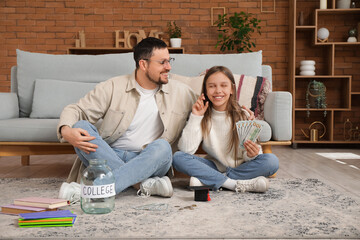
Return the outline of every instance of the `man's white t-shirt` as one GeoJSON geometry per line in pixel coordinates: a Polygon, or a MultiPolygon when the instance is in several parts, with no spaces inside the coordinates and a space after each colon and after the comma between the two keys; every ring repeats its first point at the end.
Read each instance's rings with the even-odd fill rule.
{"type": "Polygon", "coordinates": [[[129,127],[123,135],[113,143],[112,142],[111,147],[118,148],[124,150],[130,151],[137,152],[141,151],[143,146],[152,142],[160,137],[164,129],[155,100],[155,95],[158,90],[158,88],[151,90],[145,89],[141,87],[137,82],[135,87],[141,96],[139,104],[133,120],[129,127]]]}

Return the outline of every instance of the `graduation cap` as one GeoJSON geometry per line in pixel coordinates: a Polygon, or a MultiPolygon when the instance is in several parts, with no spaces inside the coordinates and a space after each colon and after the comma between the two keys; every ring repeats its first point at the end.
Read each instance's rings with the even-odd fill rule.
{"type": "Polygon", "coordinates": [[[194,200],[197,201],[210,201],[211,199],[209,195],[209,190],[213,187],[209,186],[190,186],[189,189],[194,190],[194,200]]]}

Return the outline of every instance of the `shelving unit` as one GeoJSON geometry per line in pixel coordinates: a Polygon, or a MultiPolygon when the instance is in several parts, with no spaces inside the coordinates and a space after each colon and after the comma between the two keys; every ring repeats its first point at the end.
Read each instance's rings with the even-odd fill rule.
{"type": "MultiPolygon", "coordinates": [[[[112,48],[96,47],[85,47],[81,48],[71,47],[73,48],[68,48],[68,49],[67,53],[70,54],[79,54],[77,55],[84,54],[94,55],[101,54],[105,54],[122,53],[126,53],[131,52],[134,50],[131,48],[116,48],[110,47],[112,48]]],[[[182,48],[168,48],[170,53],[178,53],[182,54],[185,52],[184,48],[180,47],[182,48]]]]}
{"type": "MultiPolygon", "coordinates": [[[[319,9],[320,5],[320,0],[290,0],[290,78],[290,87],[293,97],[293,132],[292,141],[295,148],[298,143],[305,144],[342,144],[347,143],[360,144],[360,132],[355,130],[356,126],[360,127],[360,39],[353,43],[347,42],[348,32],[351,28],[356,28],[360,20],[360,8],[340,9],[336,9],[336,0],[328,0],[327,5],[328,9],[319,9]],[[307,108],[306,103],[306,95],[308,83],[313,80],[322,81],[326,87],[326,103],[327,105],[325,109],[313,108],[307,108]],[[302,129],[309,134],[309,126],[316,121],[323,123],[326,127],[326,132],[324,136],[316,141],[312,141],[303,134],[302,129]],[[316,76],[304,76],[300,75],[300,62],[303,60],[314,60],[316,63],[316,76]],[[353,138],[350,140],[345,140],[344,135],[344,124],[349,119],[353,125],[353,138]],[[318,40],[317,31],[321,28],[327,28],[330,34],[327,42],[322,42],[318,40]],[[304,17],[303,25],[299,25],[298,19],[301,11],[304,17]]],[[[322,128],[318,128],[319,136],[322,132],[322,128]]]]}

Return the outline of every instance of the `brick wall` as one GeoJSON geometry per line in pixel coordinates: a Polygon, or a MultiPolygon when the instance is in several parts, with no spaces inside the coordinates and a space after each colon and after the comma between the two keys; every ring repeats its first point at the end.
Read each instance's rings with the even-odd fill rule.
{"type": "MultiPolygon", "coordinates": [[[[254,50],[263,50],[263,62],[273,67],[273,90],[287,90],[289,77],[288,72],[288,1],[282,0],[276,0],[276,13],[261,13],[261,0],[119,0],[0,0],[0,92],[10,92],[10,67],[16,64],[16,49],[28,51],[58,54],[66,54],[68,47],[75,47],[75,38],[80,30],[84,30],[86,35],[86,46],[91,47],[115,47],[115,30],[135,32],[139,29],[143,29],[147,33],[154,28],[165,32],[167,21],[174,20],[183,30],[183,43],[186,53],[220,53],[219,48],[215,48],[217,37],[216,27],[210,26],[211,13],[211,7],[226,7],[226,11],[231,14],[236,11],[246,11],[254,14],[258,18],[262,20],[262,35],[253,35],[257,46],[254,50]]],[[[272,0],[263,0],[263,10],[272,10],[272,0]]]]}

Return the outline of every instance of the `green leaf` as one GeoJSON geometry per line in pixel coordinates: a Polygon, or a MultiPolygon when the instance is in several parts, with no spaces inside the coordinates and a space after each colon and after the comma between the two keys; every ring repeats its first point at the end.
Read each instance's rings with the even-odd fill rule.
{"type": "Polygon", "coordinates": [[[220,46],[220,51],[232,50],[236,49],[237,52],[251,51],[251,47],[255,47],[255,43],[252,40],[251,34],[257,31],[260,35],[261,26],[258,24],[262,21],[258,19],[253,17],[252,18],[252,14],[241,11],[240,13],[236,12],[231,16],[226,15],[228,14],[218,15],[218,21],[215,23],[218,28],[218,40],[215,47],[220,46]]]}

